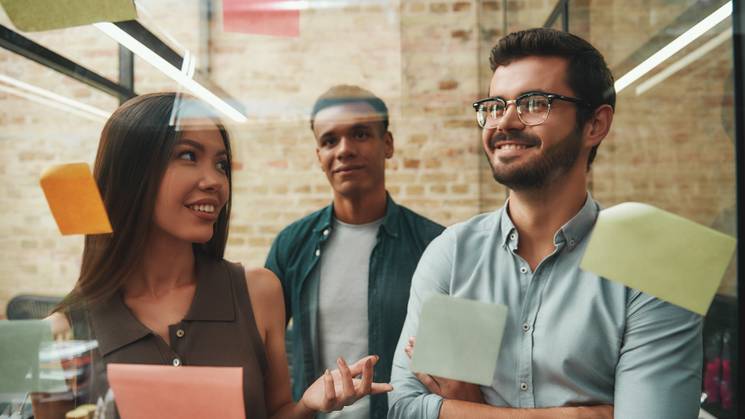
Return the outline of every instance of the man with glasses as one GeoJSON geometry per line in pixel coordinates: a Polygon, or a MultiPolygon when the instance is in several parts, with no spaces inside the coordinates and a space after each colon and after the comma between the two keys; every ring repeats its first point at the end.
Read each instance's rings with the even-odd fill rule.
{"type": "MultiPolygon", "coordinates": [[[[394,202],[385,188],[385,161],[394,155],[393,135],[388,128],[388,109],[384,102],[372,93],[356,86],[340,85],[331,88],[315,102],[311,115],[310,126],[316,140],[316,155],[333,191],[333,203],[289,225],[275,238],[265,265],[279,277],[283,287],[287,317],[293,321],[290,337],[293,395],[298,400],[310,384],[326,370],[337,368],[337,356],[353,361],[369,354],[380,356],[374,370],[374,382],[388,382],[395,348],[405,316],[411,278],[422,253],[431,240],[442,232],[443,227],[394,202]]],[[[325,417],[339,419],[385,418],[388,410],[387,393],[363,398],[339,412],[328,413],[325,417]]]]}
{"type": "Polygon", "coordinates": [[[612,75],[600,53],[586,41],[569,33],[540,28],[508,34],[493,48],[490,59],[493,72],[488,98],[474,102],[477,120],[482,129],[482,145],[496,181],[509,188],[509,199],[503,208],[451,227],[431,243],[420,260],[413,279],[407,315],[394,360],[389,418],[544,418],[609,417],[633,419],[697,419],[702,363],[701,316],[583,270],[578,267],[600,208],[587,191],[587,177],[599,145],[609,131],[614,112],[615,94],[612,75]],[[416,334],[422,302],[435,293],[505,304],[509,309],[496,372],[491,386],[480,386],[410,372],[408,355],[417,349],[410,337],[416,334]]]}

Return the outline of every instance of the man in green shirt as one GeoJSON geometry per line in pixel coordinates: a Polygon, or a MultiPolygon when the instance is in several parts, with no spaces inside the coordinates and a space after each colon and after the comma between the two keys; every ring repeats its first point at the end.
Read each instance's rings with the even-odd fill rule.
{"type": "MultiPolygon", "coordinates": [[[[336,368],[336,358],[357,359],[370,353],[381,357],[374,371],[374,382],[388,382],[395,348],[406,314],[411,278],[421,255],[428,243],[443,231],[443,227],[394,202],[385,189],[385,161],[394,155],[394,139],[388,128],[388,111],[384,102],[370,92],[355,86],[332,87],[316,101],[311,114],[311,128],[315,136],[317,158],[333,190],[333,203],[289,225],[275,239],[265,265],[282,281],[287,319],[294,323],[289,332],[294,398],[299,398],[308,385],[327,369],[336,368]]],[[[328,418],[385,418],[387,414],[387,394],[380,394],[365,398],[339,412],[329,413],[328,418]]]]}

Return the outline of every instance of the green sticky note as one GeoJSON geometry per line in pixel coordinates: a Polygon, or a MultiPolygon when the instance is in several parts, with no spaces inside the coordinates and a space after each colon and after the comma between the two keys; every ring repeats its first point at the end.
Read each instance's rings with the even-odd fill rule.
{"type": "Polygon", "coordinates": [[[84,25],[100,22],[114,22],[137,19],[136,10],[132,0],[0,0],[0,1],[8,16],[18,30],[27,32],[51,30],[84,25]]]}
{"type": "Polygon", "coordinates": [[[59,359],[47,355],[54,346],[50,323],[44,320],[1,320],[0,325],[0,393],[51,392],[65,391],[67,388],[59,359]]]}
{"type": "Polygon", "coordinates": [[[487,386],[492,384],[507,316],[507,306],[487,303],[441,295],[434,295],[423,303],[411,366],[412,371],[487,386]]]}
{"type": "Polygon", "coordinates": [[[580,267],[585,270],[644,292],[704,316],[718,288],[736,246],[736,240],[732,237],[679,216],[646,204],[629,202],[620,204],[602,211],[599,216],[580,267]]]}

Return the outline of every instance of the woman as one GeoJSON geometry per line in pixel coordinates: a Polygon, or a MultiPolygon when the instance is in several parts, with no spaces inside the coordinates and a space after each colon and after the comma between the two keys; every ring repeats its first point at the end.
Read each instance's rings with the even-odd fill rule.
{"type": "MultiPolygon", "coordinates": [[[[86,236],[80,276],[75,287],[51,318],[56,335],[74,330],[76,337],[98,340],[93,363],[135,363],[184,365],[243,366],[246,417],[294,418],[311,417],[318,411],[338,410],[364,396],[392,390],[389,384],[371,383],[375,356],[369,356],[349,366],[340,358],[338,370],[328,371],[310,386],[298,403],[292,403],[284,343],[285,315],[281,285],[273,273],[265,269],[246,270],[222,259],[228,234],[231,196],[231,152],[227,132],[206,106],[173,93],[143,95],[128,101],[114,112],[104,127],[93,171],[112,225],[114,234],[86,236]]],[[[94,401],[105,393],[107,382],[94,376],[89,390],[94,401]]]]}

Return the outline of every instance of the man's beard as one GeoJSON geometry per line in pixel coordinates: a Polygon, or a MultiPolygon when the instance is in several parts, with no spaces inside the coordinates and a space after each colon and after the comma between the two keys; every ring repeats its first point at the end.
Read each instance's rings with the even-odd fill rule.
{"type": "MultiPolygon", "coordinates": [[[[515,167],[510,167],[514,163],[509,163],[498,166],[487,156],[495,181],[513,190],[523,190],[540,189],[567,172],[573,167],[581,152],[582,144],[581,131],[578,126],[571,133],[528,161],[514,164],[515,167]]],[[[489,141],[490,150],[496,150],[496,146],[502,141],[515,140],[535,146],[541,143],[538,137],[520,132],[515,132],[507,134],[494,134],[489,141]]]]}

